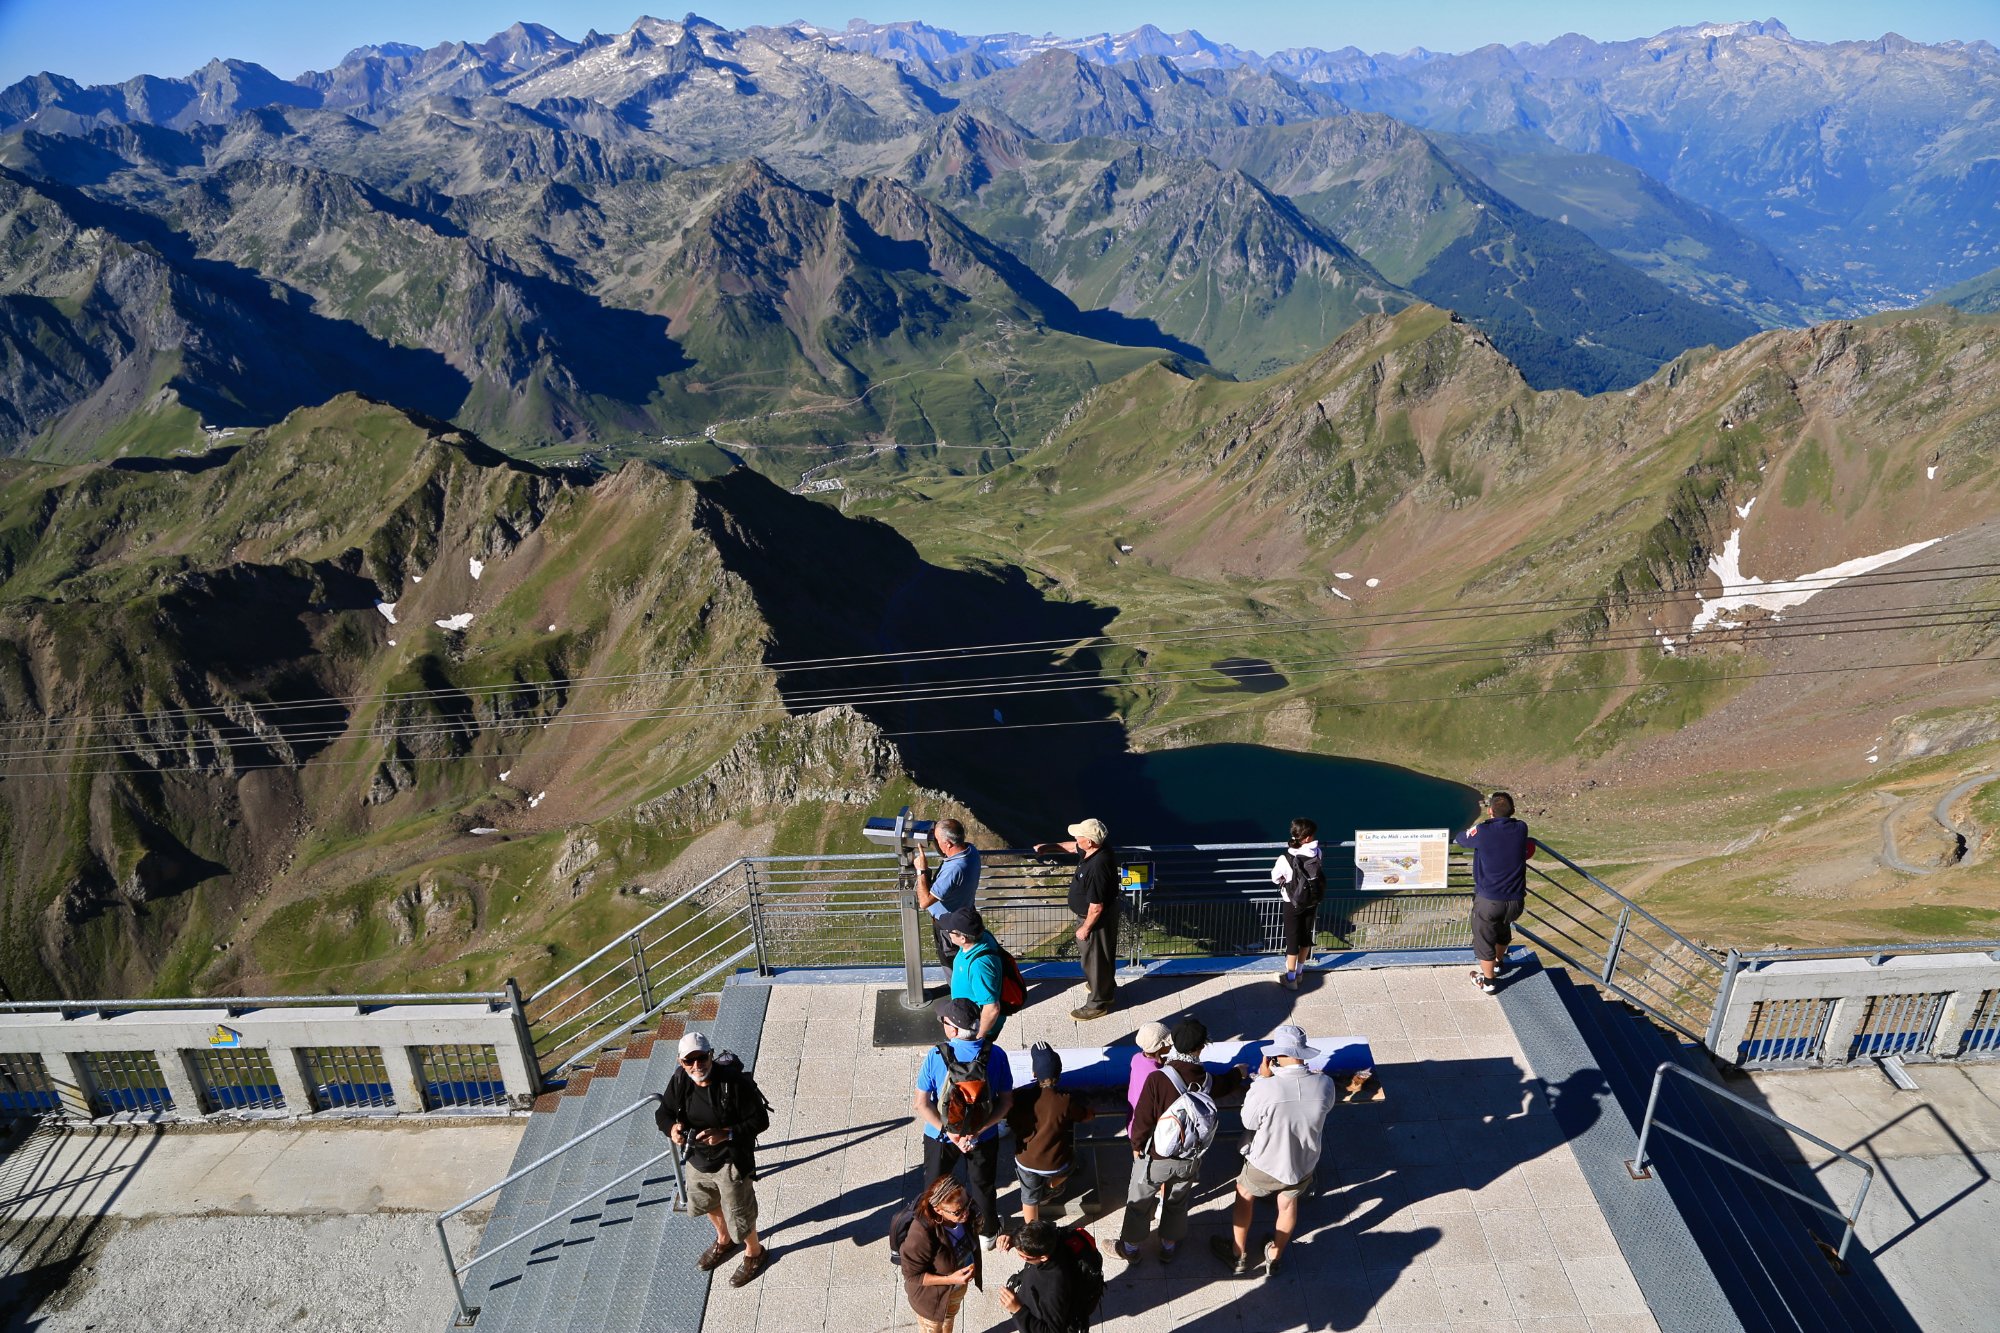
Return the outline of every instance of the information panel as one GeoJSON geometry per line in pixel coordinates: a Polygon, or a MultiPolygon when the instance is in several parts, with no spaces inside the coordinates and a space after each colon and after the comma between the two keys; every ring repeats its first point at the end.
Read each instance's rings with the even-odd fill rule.
{"type": "Polygon", "coordinates": [[[1364,891],[1384,891],[1447,888],[1450,832],[1446,829],[1417,830],[1360,830],[1355,833],[1355,858],[1357,889],[1364,891]]]}

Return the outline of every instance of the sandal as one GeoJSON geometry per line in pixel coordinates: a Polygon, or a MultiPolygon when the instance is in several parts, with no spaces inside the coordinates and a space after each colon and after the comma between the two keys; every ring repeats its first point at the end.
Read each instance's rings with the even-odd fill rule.
{"type": "Polygon", "coordinates": [[[741,1288],[761,1274],[768,1265],[770,1251],[764,1250],[755,1255],[746,1257],[729,1278],[729,1285],[734,1288],[741,1288]]]}
{"type": "Polygon", "coordinates": [[[697,1262],[697,1269],[702,1272],[710,1272],[722,1265],[729,1258],[736,1253],[739,1247],[737,1243],[718,1241],[710,1246],[700,1257],[697,1262]]]}

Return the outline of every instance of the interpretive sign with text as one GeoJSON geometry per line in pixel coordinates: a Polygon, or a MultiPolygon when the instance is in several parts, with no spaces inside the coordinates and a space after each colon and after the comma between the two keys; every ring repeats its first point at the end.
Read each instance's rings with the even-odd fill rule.
{"type": "Polygon", "coordinates": [[[1450,836],[1448,829],[1356,831],[1354,844],[1357,888],[1363,891],[1422,889],[1442,889],[1447,887],[1450,836]]]}

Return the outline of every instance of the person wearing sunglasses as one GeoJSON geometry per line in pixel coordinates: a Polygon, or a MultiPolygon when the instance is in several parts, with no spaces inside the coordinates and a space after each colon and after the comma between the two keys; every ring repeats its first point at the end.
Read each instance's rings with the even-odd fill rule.
{"type": "Polygon", "coordinates": [[[931,1178],[918,1199],[910,1227],[898,1251],[908,1301],[917,1319],[919,1333],[951,1333],[969,1287],[982,1285],[982,1255],[978,1237],[982,1216],[966,1189],[948,1174],[931,1178]]]}
{"type": "Polygon", "coordinates": [[[769,1259],[757,1233],[755,1140],[770,1124],[770,1107],[751,1076],[731,1052],[715,1052],[707,1035],[691,1030],[680,1039],[678,1064],[661,1095],[655,1123],[684,1153],[689,1215],[705,1214],[715,1228],[717,1240],[696,1262],[700,1272],[713,1272],[741,1248],[745,1257],[729,1279],[731,1286],[742,1287],[762,1273],[769,1259]]]}

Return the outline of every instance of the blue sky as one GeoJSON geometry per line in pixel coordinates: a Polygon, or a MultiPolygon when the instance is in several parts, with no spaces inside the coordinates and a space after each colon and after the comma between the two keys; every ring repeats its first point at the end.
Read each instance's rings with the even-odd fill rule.
{"type": "MultiPolygon", "coordinates": [[[[521,18],[541,22],[569,36],[623,30],[644,8],[636,0],[0,0],[0,87],[44,68],[90,83],[117,81],[138,73],[182,75],[220,54],[256,61],[285,76],[332,65],[354,46],[387,40],[429,45],[446,39],[481,39],[521,18]]],[[[1436,50],[1463,50],[1492,42],[1542,41],[1572,30],[1604,40],[1631,38],[1698,21],[1770,17],[1770,11],[1732,13],[1728,0],[1630,0],[1610,6],[1599,0],[1418,0],[1397,4],[1296,0],[1107,0],[1085,7],[1068,0],[901,0],[879,7],[871,1],[864,16],[877,21],[914,18],[962,31],[1055,31],[1064,35],[1123,30],[1151,21],[1170,31],[1193,27],[1213,38],[1260,50],[1299,45],[1397,51],[1420,45],[1436,50]]],[[[1892,30],[1918,41],[1983,38],[2000,44],[2000,4],[1993,0],[1929,0],[1922,4],[1814,0],[1777,13],[1799,37],[1815,40],[1870,39],[1892,30]]],[[[696,11],[731,26],[804,20],[838,27],[862,7],[856,0],[755,0],[719,0],[696,11]]],[[[692,0],[666,0],[656,12],[676,18],[692,0]]]]}

